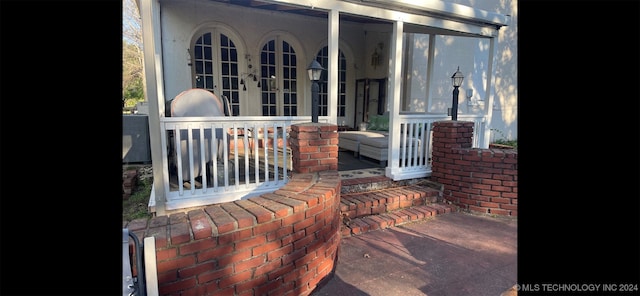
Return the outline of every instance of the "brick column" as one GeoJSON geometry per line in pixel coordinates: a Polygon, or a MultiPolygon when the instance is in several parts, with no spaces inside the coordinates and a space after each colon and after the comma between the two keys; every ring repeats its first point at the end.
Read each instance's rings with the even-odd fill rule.
{"type": "Polygon", "coordinates": [[[292,125],[289,140],[290,146],[292,150],[292,160],[294,173],[307,173],[331,170],[338,170],[338,140],[337,125],[324,123],[303,123],[301,124],[292,125]]]}
{"type": "Polygon", "coordinates": [[[434,123],[433,130],[433,151],[439,150],[440,151],[448,150],[454,148],[471,148],[472,146],[474,122],[458,121],[440,121],[434,123]]]}
{"type": "Polygon", "coordinates": [[[457,206],[461,210],[485,214],[517,217],[517,149],[499,149],[493,148],[485,149],[472,147],[473,122],[445,121],[434,123],[433,136],[433,145],[432,180],[443,185],[443,198],[457,206]]]}
{"type": "Polygon", "coordinates": [[[459,149],[472,148],[474,122],[461,121],[440,121],[434,123],[433,127],[432,162],[432,172],[431,179],[434,181],[444,185],[443,197],[449,201],[459,190],[459,184],[463,177],[459,175],[463,165],[468,161],[463,159],[463,154],[459,153],[459,149]]]}

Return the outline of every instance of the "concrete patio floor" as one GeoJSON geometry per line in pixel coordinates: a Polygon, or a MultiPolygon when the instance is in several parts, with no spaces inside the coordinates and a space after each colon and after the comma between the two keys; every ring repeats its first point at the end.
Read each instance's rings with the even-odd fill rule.
{"type": "Polygon", "coordinates": [[[414,295],[499,296],[512,288],[517,282],[517,220],[513,218],[496,218],[456,212],[441,215],[422,221],[371,232],[342,239],[334,275],[310,295],[316,296],[363,295],[414,295]]]}

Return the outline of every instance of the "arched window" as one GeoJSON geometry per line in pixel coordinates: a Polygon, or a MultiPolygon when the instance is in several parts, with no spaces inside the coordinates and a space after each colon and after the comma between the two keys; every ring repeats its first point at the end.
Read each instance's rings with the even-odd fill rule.
{"type": "Polygon", "coordinates": [[[297,74],[297,62],[296,53],[293,47],[286,41],[277,38],[267,42],[262,48],[260,62],[261,92],[262,116],[297,116],[298,103],[297,74]]]}
{"type": "MultiPolygon", "coordinates": [[[[337,117],[344,117],[346,113],[346,69],[347,62],[344,53],[339,49],[338,58],[339,56],[338,67],[338,89],[337,112],[337,117]]],[[[328,78],[327,71],[323,71],[322,75],[319,82],[319,116],[328,116],[328,78]]],[[[317,54],[316,59],[322,66],[323,68],[328,69],[328,47],[324,46],[317,54]]]]}
{"type": "Polygon", "coordinates": [[[219,96],[223,95],[227,97],[230,104],[231,116],[240,116],[240,111],[238,57],[238,53],[235,44],[226,34],[214,32],[208,32],[201,35],[197,38],[192,48],[193,55],[192,66],[194,73],[194,87],[206,89],[214,93],[219,96]]]}

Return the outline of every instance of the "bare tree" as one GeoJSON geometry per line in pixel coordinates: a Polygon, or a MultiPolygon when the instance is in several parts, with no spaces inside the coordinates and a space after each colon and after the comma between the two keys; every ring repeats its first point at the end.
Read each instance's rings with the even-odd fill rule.
{"type": "Polygon", "coordinates": [[[135,0],[123,0],[123,52],[123,57],[122,96],[122,106],[125,107],[127,100],[139,101],[144,100],[144,92],[145,86],[143,67],[143,52],[142,29],[141,19],[138,7],[135,0]]]}

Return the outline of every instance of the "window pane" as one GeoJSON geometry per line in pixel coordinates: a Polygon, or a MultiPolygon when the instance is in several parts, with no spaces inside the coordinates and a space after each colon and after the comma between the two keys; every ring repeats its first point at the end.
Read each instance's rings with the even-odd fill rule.
{"type": "Polygon", "coordinates": [[[210,89],[214,89],[213,77],[211,76],[206,76],[205,78],[206,82],[205,84],[205,88],[210,89]]]}
{"type": "MultiPolygon", "coordinates": [[[[231,75],[236,76],[238,76],[238,67],[237,63],[233,63],[232,65],[231,63],[231,75]]],[[[235,59],[234,61],[236,61],[235,59]]]]}
{"type": "Polygon", "coordinates": [[[202,50],[203,50],[202,46],[196,45],[194,51],[194,55],[195,59],[202,59],[202,50]]]}
{"type": "MultiPolygon", "coordinates": [[[[237,51],[235,48],[235,47],[230,50],[230,57],[231,61],[236,61],[238,60],[238,56],[237,51]]],[[[233,46],[235,45],[231,45],[233,46]]]]}
{"type": "Polygon", "coordinates": [[[272,94],[269,94],[269,97],[270,103],[275,105],[276,101],[276,95],[274,93],[270,93],[272,94]]]}
{"type": "Polygon", "coordinates": [[[221,61],[229,61],[229,55],[227,50],[223,49],[222,51],[221,49],[221,61]]]}
{"type": "Polygon", "coordinates": [[[228,46],[228,40],[226,36],[222,34],[220,36],[220,45],[224,47],[228,46]]]}
{"type": "Polygon", "coordinates": [[[223,63],[222,65],[221,74],[224,75],[229,75],[229,64],[227,63],[223,63]]]}
{"type": "Polygon", "coordinates": [[[204,50],[204,59],[211,60],[212,58],[212,54],[211,47],[205,47],[204,50]]]}

